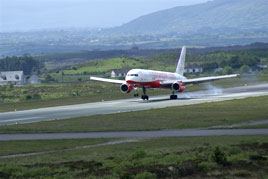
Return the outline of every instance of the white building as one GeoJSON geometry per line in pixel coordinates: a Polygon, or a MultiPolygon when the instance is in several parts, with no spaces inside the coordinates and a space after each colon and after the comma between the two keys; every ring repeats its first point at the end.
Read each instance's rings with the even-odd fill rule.
{"type": "Polygon", "coordinates": [[[36,75],[32,75],[28,80],[28,84],[41,84],[41,79],[36,75]]]}
{"type": "Polygon", "coordinates": [[[25,77],[23,71],[6,71],[4,72],[0,72],[0,85],[8,85],[6,84],[11,83],[15,85],[24,85],[25,83],[25,77]]]}
{"type": "Polygon", "coordinates": [[[219,67],[220,68],[217,68],[212,71],[217,72],[223,71],[223,68],[219,67]]]}
{"type": "Polygon", "coordinates": [[[260,64],[256,65],[257,69],[260,70],[266,70],[267,69],[267,65],[265,64],[260,64]]]}
{"type": "Polygon", "coordinates": [[[185,73],[199,73],[203,72],[203,68],[200,66],[193,64],[195,65],[189,65],[185,67],[184,72],[185,73]]]}
{"type": "Polygon", "coordinates": [[[119,70],[112,70],[111,72],[111,76],[112,78],[119,77],[125,77],[130,69],[123,69],[119,70]]]}

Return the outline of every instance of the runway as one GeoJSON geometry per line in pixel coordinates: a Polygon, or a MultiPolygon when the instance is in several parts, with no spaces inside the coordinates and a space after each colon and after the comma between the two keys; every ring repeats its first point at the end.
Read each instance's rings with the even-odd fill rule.
{"type": "Polygon", "coordinates": [[[158,96],[150,97],[150,101],[143,101],[140,99],[135,98],[103,102],[99,102],[82,104],[63,106],[45,108],[29,110],[13,112],[0,113],[0,126],[5,125],[9,125],[23,123],[27,123],[52,120],[73,118],[78,117],[85,116],[89,116],[101,114],[107,114],[124,112],[145,110],[149,109],[188,105],[230,100],[235,99],[240,99],[250,97],[259,96],[263,96],[268,95],[268,84],[263,84],[259,85],[249,86],[230,88],[224,89],[219,89],[211,87],[207,90],[203,91],[191,92],[186,92],[178,94],[179,100],[169,100],[169,95],[162,96],[158,96]]]}
{"type": "Polygon", "coordinates": [[[135,131],[113,132],[100,132],[78,133],[53,133],[19,134],[0,134],[0,141],[24,140],[34,140],[55,139],[79,139],[110,138],[124,138],[129,139],[148,138],[171,137],[184,137],[207,136],[212,136],[233,135],[231,136],[240,135],[268,135],[268,129],[186,129],[182,130],[170,130],[148,131],[135,131]]]}

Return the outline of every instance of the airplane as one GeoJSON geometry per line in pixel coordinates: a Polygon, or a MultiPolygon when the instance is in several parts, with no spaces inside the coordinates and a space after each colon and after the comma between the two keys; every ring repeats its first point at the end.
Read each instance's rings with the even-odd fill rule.
{"type": "Polygon", "coordinates": [[[158,71],[141,69],[133,69],[128,72],[124,80],[109,79],[105,78],[94,77],[90,77],[91,80],[106,82],[118,84],[121,84],[120,88],[122,93],[130,93],[134,89],[135,93],[134,96],[138,98],[137,88],[142,88],[143,93],[141,97],[142,100],[149,100],[149,97],[146,92],[146,88],[167,88],[172,90],[172,94],[170,95],[170,99],[177,99],[176,93],[181,93],[186,89],[186,85],[204,83],[222,79],[233,78],[238,76],[238,74],[227,75],[217,76],[203,77],[199,78],[189,79],[183,76],[184,72],[184,68],[186,52],[186,48],[187,47],[183,46],[177,65],[175,73],[158,71]]]}

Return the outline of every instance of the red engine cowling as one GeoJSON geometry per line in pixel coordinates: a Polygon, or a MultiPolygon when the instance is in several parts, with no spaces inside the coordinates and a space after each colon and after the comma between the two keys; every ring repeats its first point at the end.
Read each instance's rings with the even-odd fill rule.
{"type": "Polygon", "coordinates": [[[176,82],[171,85],[171,89],[177,92],[183,92],[185,89],[186,88],[182,82],[176,82]]]}
{"type": "Polygon", "coordinates": [[[120,88],[121,92],[126,93],[130,93],[133,89],[133,88],[130,84],[124,83],[120,86],[120,88]]]}

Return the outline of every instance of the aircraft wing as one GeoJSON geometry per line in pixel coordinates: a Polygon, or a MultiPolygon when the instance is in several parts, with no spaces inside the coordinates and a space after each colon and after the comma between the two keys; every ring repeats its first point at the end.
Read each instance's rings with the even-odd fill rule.
{"type": "Polygon", "coordinates": [[[240,75],[236,74],[232,74],[234,75],[229,75],[217,76],[205,77],[190,79],[182,80],[182,83],[187,84],[193,84],[202,83],[209,82],[217,80],[231,78],[237,77],[240,75]]]}
{"type": "Polygon", "coordinates": [[[179,81],[175,80],[177,81],[163,81],[159,83],[164,86],[165,86],[173,84],[175,82],[181,82],[187,85],[188,84],[195,84],[209,82],[217,80],[231,78],[237,77],[240,75],[236,74],[232,74],[234,75],[229,75],[217,76],[205,77],[190,79],[186,79],[179,81]]]}
{"type": "Polygon", "coordinates": [[[92,80],[99,81],[112,83],[121,84],[126,82],[123,80],[108,79],[106,78],[92,77],[91,77],[89,78],[92,80]]]}

